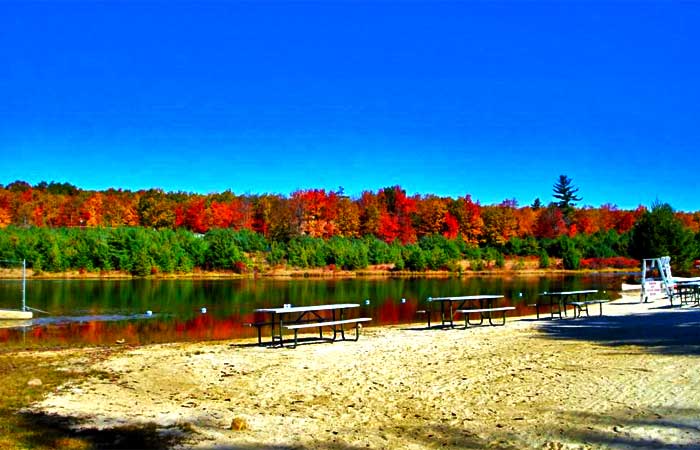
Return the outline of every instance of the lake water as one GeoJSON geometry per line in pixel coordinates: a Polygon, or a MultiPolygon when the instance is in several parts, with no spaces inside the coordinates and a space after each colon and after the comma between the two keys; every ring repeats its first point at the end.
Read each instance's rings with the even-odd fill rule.
{"type": "MultiPolygon", "coordinates": [[[[256,331],[242,324],[254,320],[253,309],[278,306],[288,303],[295,305],[309,305],[323,303],[361,303],[360,315],[374,318],[369,326],[418,322],[424,319],[416,317],[415,310],[424,308],[427,297],[487,294],[501,294],[505,296],[501,304],[516,306],[511,316],[533,314],[533,309],[526,307],[544,291],[599,289],[601,297],[616,298],[625,274],[588,274],[584,275],[536,276],[487,276],[458,278],[297,279],[287,280],[254,279],[232,280],[27,280],[26,300],[29,306],[46,311],[51,315],[36,314],[32,322],[0,324],[0,349],[71,347],[89,345],[111,345],[123,339],[127,344],[140,344],[253,337],[256,331]]],[[[17,280],[0,280],[0,308],[19,308],[21,304],[21,282],[17,280]]]]}

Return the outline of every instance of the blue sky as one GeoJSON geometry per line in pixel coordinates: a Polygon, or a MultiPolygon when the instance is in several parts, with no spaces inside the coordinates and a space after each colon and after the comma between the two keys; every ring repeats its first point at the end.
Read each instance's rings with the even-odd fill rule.
{"type": "Polygon", "coordinates": [[[468,194],[485,205],[516,198],[520,205],[552,201],[552,187],[561,173],[570,176],[587,206],[610,203],[628,209],[663,201],[682,211],[700,211],[697,153],[700,148],[700,2],[646,1],[529,2],[525,1],[442,2],[430,1],[207,1],[58,1],[0,1],[0,185],[18,180],[68,182],[85,189],[123,188],[133,190],[155,187],[168,191],[290,194],[297,189],[343,189],[350,196],[399,184],[409,193],[457,197],[468,194]]]}

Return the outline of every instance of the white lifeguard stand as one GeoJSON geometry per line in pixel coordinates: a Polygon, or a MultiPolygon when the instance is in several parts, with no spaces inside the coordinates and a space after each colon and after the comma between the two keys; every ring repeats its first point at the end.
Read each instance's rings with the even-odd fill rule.
{"type": "Polygon", "coordinates": [[[673,278],[671,273],[670,260],[669,255],[664,257],[652,258],[642,260],[642,273],[640,302],[647,302],[662,298],[668,298],[673,306],[674,284],[673,278]],[[657,279],[651,278],[647,279],[647,271],[651,274],[654,270],[658,270],[659,278],[657,279]]]}

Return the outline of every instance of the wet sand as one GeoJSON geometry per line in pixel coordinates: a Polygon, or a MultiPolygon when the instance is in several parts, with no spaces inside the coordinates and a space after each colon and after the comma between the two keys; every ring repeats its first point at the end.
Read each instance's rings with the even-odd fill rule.
{"type": "Polygon", "coordinates": [[[66,385],[32,408],[38,412],[81,420],[81,427],[111,428],[128,424],[157,423],[166,433],[173,424],[185,424],[195,432],[179,445],[185,448],[303,448],[326,449],[382,448],[543,448],[547,449],[640,448],[700,448],[700,307],[668,308],[668,300],[643,305],[630,296],[604,306],[604,316],[570,320],[509,319],[505,326],[426,330],[423,324],[364,328],[359,342],[309,343],[290,349],[258,347],[251,340],[159,345],[131,349],[85,367],[101,373],[79,384],[66,385]]]}

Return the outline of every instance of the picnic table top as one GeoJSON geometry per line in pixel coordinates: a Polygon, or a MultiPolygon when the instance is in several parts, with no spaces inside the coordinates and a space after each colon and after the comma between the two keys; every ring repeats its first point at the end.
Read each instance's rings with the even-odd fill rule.
{"type": "Polygon", "coordinates": [[[477,300],[496,299],[505,297],[502,295],[471,295],[469,296],[442,297],[429,297],[427,301],[456,301],[477,300]]]}
{"type": "Polygon", "coordinates": [[[546,292],[539,294],[545,296],[558,295],[562,296],[567,295],[572,295],[587,294],[596,293],[599,291],[596,289],[594,290],[586,290],[570,291],[550,292],[546,292]]]}
{"type": "Polygon", "coordinates": [[[360,304],[341,303],[343,304],[333,304],[315,305],[305,306],[287,307],[263,308],[255,309],[255,312],[278,313],[276,314],[291,313],[295,313],[316,311],[333,310],[352,308],[359,307],[360,304]]]}

